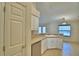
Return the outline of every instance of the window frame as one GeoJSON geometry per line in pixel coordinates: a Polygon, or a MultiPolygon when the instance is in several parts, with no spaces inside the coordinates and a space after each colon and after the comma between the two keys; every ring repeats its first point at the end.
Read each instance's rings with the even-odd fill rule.
{"type": "Polygon", "coordinates": [[[69,36],[61,34],[65,37],[71,37],[71,33],[72,27],[71,29],[71,24],[60,24],[62,25],[58,25],[58,30],[58,34],[61,35],[59,32],[59,31],[63,31],[61,30],[59,30],[59,26],[70,26],[70,30],[63,30],[65,31],[70,31],[70,35],[69,36]]]}
{"type": "Polygon", "coordinates": [[[41,34],[46,34],[47,32],[47,27],[45,26],[38,26],[41,27],[41,33],[39,33],[39,27],[38,29],[38,33],[41,34]],[[46,27],[46,32],[45,30],[46,33],[43,32],[43,27],[46,27]]]}

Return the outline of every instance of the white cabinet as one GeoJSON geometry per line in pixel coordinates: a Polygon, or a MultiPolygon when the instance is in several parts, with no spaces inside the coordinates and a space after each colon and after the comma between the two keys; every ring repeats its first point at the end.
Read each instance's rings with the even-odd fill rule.
{"type": "Polygon", "coordinates": [[[37,30],[39,26],[39,19],[40,15],[39,11],[37,11],[35,7],[32,5],[32,10],[31,23],[31,30],[37,30]]]}
{"type": "Polygon", "coordinates": [[[59,38],[58,37],[57,44],[57,48],[62,49],[63,47],[63,40],[59,38]]]}
{"type": "Polygon", "coordinates": [[[53,38],[47,38],[48,42],[48,49],[55,48],[56,48],[57,44],[57,40],[53,38]]]}
{"type": "Polygon", "coordinates": [[[54,49],[52,48],[62,49],[63,47],[63,40],[61,38],[55,37],[57,38],[53,37],[47,37],[47,38],[42,40],[41,43],[41,54],[42,54],[48,49],[54,49]]]}
{"type": "Polygon", "coordinates": [[[48,44],[47,39],[43,39],[41,42],[41,54],[42,54],[47,50],[48,46],[48,44]]]}
{"type": "Polygon", "coordinates": [[[33,15],[32,14],[31,26],[32,31],[33,30],[37,30],[39,26],[39,18],[33,15]]]}
{"type": "Polygon", "coordinates": [[[63,46],[63,42],[61,38],[47,38],[48,42],[48,49],[55,48],[62,49],[63,46]]]}

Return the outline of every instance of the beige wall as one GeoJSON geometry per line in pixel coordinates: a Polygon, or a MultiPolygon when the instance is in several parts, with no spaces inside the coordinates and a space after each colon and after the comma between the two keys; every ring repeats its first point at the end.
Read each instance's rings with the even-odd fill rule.
{"type": "Polygon", "coordinates": [[[71,37],[65,37],[64,41],[65,40],[66,41],[75,42],[79,42],[79,20],[73,20],[71,21],[67,21],[69,25],[70,23],[71,25],[71,37]]]}
{"type": "Polygon", "coordinates": [[[47,25],[47,33],[50,34],[58,34],[58,25],[62,22],[58,21],[54,21],[48,24],[47,25]]]}

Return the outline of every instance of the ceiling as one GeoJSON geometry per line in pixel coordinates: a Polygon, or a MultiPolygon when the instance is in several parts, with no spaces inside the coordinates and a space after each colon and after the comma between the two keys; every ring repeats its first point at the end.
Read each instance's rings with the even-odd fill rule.
{"type": "Polygon", "coordinates": [[[58,20],[59,22],[60,18],[65,17],[65,19],[69,20],[67,19],[73,19],[78,18],[79,14],[79,3],[77,2],[37,2],[35,3],[37,8],[40,12],[40,16],[41,14],[40,19],[40,24],[46,24],[56,20],[58,20]]]}

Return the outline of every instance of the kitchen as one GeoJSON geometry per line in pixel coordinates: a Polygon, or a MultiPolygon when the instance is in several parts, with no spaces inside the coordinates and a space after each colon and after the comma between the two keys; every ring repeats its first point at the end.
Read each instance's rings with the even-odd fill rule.
{"type": "Polygon", "coordinates": [[[77,2],[46,2],[13,2],[15,3],[7,2],[0,2],[0,33],[0,56],[68,56],[79,55],[79,47],[78,49],[79,41],[79,23],[79,3],[77,2]]]}

